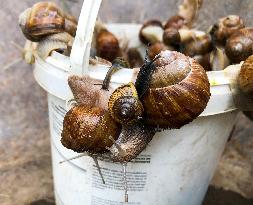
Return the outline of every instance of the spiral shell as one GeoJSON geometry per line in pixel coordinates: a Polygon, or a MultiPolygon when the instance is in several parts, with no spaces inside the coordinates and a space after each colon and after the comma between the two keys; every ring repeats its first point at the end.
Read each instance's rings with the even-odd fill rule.
{"type": "Polygon", "coordinates": [[[133,83],[128,83],[128,84],[121,86],[114,91],[111,96],[109,100],[108,105],[109,111],[114,120],[122,124],[123,125],[128,125],[132,124],[137,121],[142,117],[143,113],[143,107],[139,99],[138,100],[138,95],[135,87],[133,83]]]}
{"type": "Polygon", "coordinates": [[[161,51],[169,50],[173,50],[173,48],[167,46],[163,43],[162,42],[158,42],[153,44],[149,47],[149,49],[148,56],[151,60],[155,58],[161,51]]]}
{"type": "Polygon", "coordinates": [[[216,27],[214,33],[215,40],[216,40],[221,43],[225,43],[225,42],[232,34],[240,29],[245,27],[244,22],[239,16],[235,15],[230,15],[226,17],[224,17],[219,19],[218,24],[214,27],[216,27]]]}
{"type": "Polygon", "coordinates": [[[113,145],[113,141],[109,137],[113,137],[115,141],[118,137],[120,132],[121,126],[115,122],[108,112],[98,107],[89,107],[82,105],[78,105],[69,110],[65,116],[63,124],[63,127],[61,143],[67,148],[77,152],[103,153],[107,151],[107,147],[111,147],[113,145]]]}
{"type": "Polygon", "coordinates": [[[241,29],[236,32],[227,40],[225,50],[228,57],[232,63],[239,63],[242,61],[246,60],[249,56],[253,54],[253,47],[252,49],[253,43],[253,28],[245,28],[241,29]]]}
{"type": "Polygon", "coordinates": [[[63,32],[65,23],[64,15],[61,10],[57,8],[56,4],[49,2],[40,2],[38,3],[37,3],[31,8],[26,9],[20,16],[19,21],[20,26],[26,38],[32,41],[40,41],[43,36],[56,33],[63,32]]]}
{"type": "Polygon", "coordinates": [[[158,126],[161,128],[179,128],[197,118],[205,108],[210,98],[210,85],[205,71],[195,60],[180,53],[173,51],[165,51],[160,53],[160,58],[154,63],[155,69],[152,75],[149,88],[141,99],[144,109],[144,118],[146,123],[153,126],[158,126]]]}
{"type": "Polygon", "coordinates": [[[251,55],[251,56],[247,58],[245,62],[243,64],[240,70],[240,72],[238,78],[238,85],[240,89],[244,94],[249,95],[250,95],[253,100],[252,93],[253,95],[253,55],[251,55]]]}

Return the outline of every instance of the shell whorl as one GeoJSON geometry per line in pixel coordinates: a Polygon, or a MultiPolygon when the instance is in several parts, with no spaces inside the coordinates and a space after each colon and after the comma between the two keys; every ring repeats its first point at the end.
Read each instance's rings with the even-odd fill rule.
{"type": "Polygon", "coordinates": [[[202,66],[201,66],[193,59],[175,51],[165,51],[160,53],[160,58],[154,63],[156,67],[154,72],[152,75],[149,88],[141,100],[145,111],[144,116],[145,122],[149,125],[162,128],[179,128],[195,119],[205,109],[210,97],[210,85],[206,74],[202,66]]]}
{"type": "Polygon", "coordinates": [[[138,95],[135,87],[133,83],[128,83],[128,84],[121,86],[114,91],[111,96],[108,103],[109,112],[115,120],[123,125],[128,125],[132,124],[141,118],[143,113],[143,107],[139,99],[138,100],[138,95]]]}
{"type": "Polygon", "coordinates": [[[83,152],[98,153],[103,153],[107,151],[106,147],[110,147],[113,145],[113,141],[109,138],[112,137],[115,141],[118,137],[121,129],[121,126],[114,121],[108,112],[98,107],[90,107],[83,105],[78,105],[69,110],[65,116],[63,124],[62,138],[61,141],[63,145],[67,148],[79,153],[83,152]]]}

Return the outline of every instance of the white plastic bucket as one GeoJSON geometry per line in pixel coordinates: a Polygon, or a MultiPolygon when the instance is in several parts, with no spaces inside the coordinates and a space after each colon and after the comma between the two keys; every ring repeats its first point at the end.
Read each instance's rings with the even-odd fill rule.
{"type": "MultiPolygon", "coordinates": [[[[211,86],[211,98],[206,109],[196,120],[180,129],[176,130],[169,130],[157,133],[147,148],[137,158],[127,165],[127,177],[129,193],[129,205],[200,205],[203,199],[218,162],[234,123],[236,111],[229,85],[221,72],[208,72],[209,81],[215,81],[216,85],[211,86]]],[[[82,21],[88,21],[84,10],[96,1],[85,0],[86,8],[82,9],[76,38],[70,58],[55,53],[44,61],[40,57],[36,59],[34,74],[37,81],[48,93],[48,100],[52,155],[55,196],[57,205],[122,205],[124,200],[122,165],[104,161],[99,161],[103,175],[105,179],[105,184],[103,184],[93,161],[90,157],[83,157],[60,165],[59,162],[77,155],[76,153],[63,147],[60,142],[63,118],[66,112],[66,101],[73,97],[67,83],[68,75],[74,73],[85,73],[99,80],[103,80],[108,68],[100,66],[95,67],[87,66],[88,58],[87,50],[83,51],[85,46],[89,50],[89,41],[85,43],[82,39],[80,24],[87,25],[82,21]]],[[[136,46],[141,45],[137,38],[140,25],[126,24],[112,24],[107,27],[120,38],[130,37],[130,46],[136,46]]],[[[122,84],[131,81],[132,71],[125,69],[116,73],[112,78],[112,84],[115,88],[122,84]]],[[[98,11],[98,7],[94,8],[98,11]]]]}

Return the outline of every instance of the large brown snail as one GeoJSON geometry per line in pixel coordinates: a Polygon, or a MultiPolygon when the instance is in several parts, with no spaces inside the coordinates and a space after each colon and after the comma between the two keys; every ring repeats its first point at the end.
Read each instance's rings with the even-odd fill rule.
{"type": "MultiPolygon", "coordinates": [[[[154,70],[151,76],[149,88],[143,96],[141,100],[144,108],[144,119],[146,124],[153,126],[158,126],[161,128],[179,128],[195,119],[205,108],[210,98],[210,86],[205,70],[195,60],[180,53],[173,51],[165,51],[160,53],[160,57],[154,63],[154,70]]],[[[146,83],[145,80],[137,79],[136,83],[140,85],[146,83]]],[[[138,73],[140,76],[142,71],[138,73]]]]}
{"type": "Polygon", "coordinates": [[[65,14],[58,8],[56,4],[49,2],[40,2],[35,4],[30,8],[26,9],[19,17],[19,24],[23,33],[28,40],[35,41],[39,41],[46,36],[57,33],[66,32],[74,36],[76,31],[76,22],[75,17],[65,14]]]}

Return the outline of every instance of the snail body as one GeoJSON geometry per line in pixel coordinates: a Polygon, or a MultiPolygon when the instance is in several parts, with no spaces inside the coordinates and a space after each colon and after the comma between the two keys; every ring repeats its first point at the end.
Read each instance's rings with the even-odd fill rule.
{"type": "MultiPolygon", "coordinates": [[[[201,66],[193,59],[175,51],[165,51],[160,53],[160,57],[154,63],[155,68],[151,76],[149,89],[146,92],[141,99],[144,109],[144,115],[145,123],[155,127],[159,126],[161,128],[179,128],[195,119],[205,108],[210,98],[210,85],[206,74],[202,66],[201,66]]],[[[137,77],[136,83],[142,84],[137,77]]]]}

